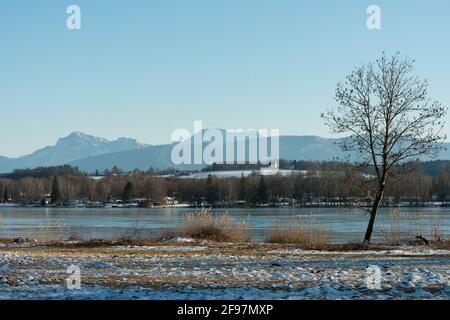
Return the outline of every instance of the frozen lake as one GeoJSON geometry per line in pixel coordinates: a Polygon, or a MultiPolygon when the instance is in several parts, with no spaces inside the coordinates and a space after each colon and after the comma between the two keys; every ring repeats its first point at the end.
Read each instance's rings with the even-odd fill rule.
{"type": "MultiPolygon", "coordinates": [[[[124,237],[155,237],[167,230],[174,228],[182,222],[186,214],[195,209],[167,208],[139,209],[61,209],[39,208],[0,208],[0,237],[14,238],[61,239],[66,239],[73,235],[86,239],[99,238],[112,239],[124,237]]],[[[275,225],[289,222],[292,218],[300,216],[306,222],[309,227],[327,230],[333,243],[341,243],[353,241],[362,241],[369,216],[363,209],[327,208],[258,208],[256,209],[216,209],[212,211],[216,214],[227,212],[237,221],[248,221],[252,241],[263,241],[267,235],[267,231],[275,225]]],[[[450,208],[382,208],[377,219],[373,240],[380,240],[384,238],[391,232],[408,234],[411,239],[417,235],[422,234],[432,239],[435,233],[448,238],[450,234],[450,208]]]]}

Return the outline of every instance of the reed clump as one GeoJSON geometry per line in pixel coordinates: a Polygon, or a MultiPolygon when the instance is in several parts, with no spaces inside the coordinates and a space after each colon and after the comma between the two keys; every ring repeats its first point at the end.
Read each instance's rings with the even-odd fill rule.
{"type": "Polygon", "coordinates": [[[327,247],[330,245],[329,238],[329,232],[313,221],[307,221],[303,216],[297,216],[288,219],[285,223],[275,223],[269,231],[266,241],[267,243],[286,244],[294,244],[304,248],[316,248],[327,247]]]}
{"type": "Polygon", "coordinates": [[[191,212],[185,215],[183,220],[178,228],[174,232],[174,234],[184,237],[196,240],[207,240],[219,242],[223,242],[244,243],[249,241],[248,226],[248,221],[239,222],[234,219],[227,213],[215,214],[209,209],[203,209],[197,212],[191,212]]]}

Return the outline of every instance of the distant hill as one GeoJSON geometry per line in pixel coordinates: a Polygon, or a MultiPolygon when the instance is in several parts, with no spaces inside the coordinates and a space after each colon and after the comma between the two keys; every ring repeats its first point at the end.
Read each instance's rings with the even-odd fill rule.
{"type": "Polygon", "coordinates": [[[450,172],[450,161],[448,160],[435,160],[437,161],[432,161],[424,162],[422,166],[423,170],[427,175],[434,176],[438,175],[441,171],[446,172],[450,172]]]}
{"type": "MultiPolygon", "coordinates": [[[[75,132],[66,137],[59,139],[55,145],[43,148],[31,154],[17,158],[0,157],[0,173],[11,172],[16,169],[34,168],[67,164],[79,167],[81,171],[93,172],[97,170],[102,171],[116,166],[126,171],[135,169],[146,170],[152,167],[160,169],[166,169],[174,166],[171,160],[171,154],[174,144],[154,145],[142,144],[133,139],[123,137],[113,141],[77,132],[75,132]]],[[[324,161],[341,159],[345,156],[338,145],[339,139],[331,139],[314,136],[280,136],[280,158],[287,160],[311,160],[324,161]]],[[[446,143],[447,150],[441,152],[437,159],[444,160],[450,160],[450,143],[446,143]]],[[[177,168],[196,170],[201,169],[205,165],[182,165],[177,168]]],[[[430,160],[428,157],[422,160],[430,160]]]]}
{"type": "Polygon", "coordinates": [[[44,167],[40,167],[32,169],[16,169],[11,173],[0,174],[0,178],[4,178],[11,179],[15,180],[25,178],[47,178],[55,176],[80,176],[85,174],[77,169],[68,165],[62,165],[64,166],[44,167]]]}
{"type": "Polygon", "coordinates": [[[324,161],[331,160],[334,158],[343,156],[342,152],[338,144],[339,139],[330,139],[313,136],[280,136],[280,158],[287,160],[311,160],[324,161]]]}
{"type": "MultiPolygon", "coordinates": [[[[123,170],[128,171],[135,169],[146,170],[152,167],[160,169],[165,169],[174,166],[171,160],[171,153],[173,145],[167,144],[168,145],[151,146],[144,148],[134,150],[105,154],[89,157],[68,163],[71,165],[78,167],[83,171],[92,172],[96,170],[104,171],[104,170],[113,168],[115,166],[123,170]]],[[[183,166],[184,168],[197,169],[200,167],[190,166],[183,166]]]]}

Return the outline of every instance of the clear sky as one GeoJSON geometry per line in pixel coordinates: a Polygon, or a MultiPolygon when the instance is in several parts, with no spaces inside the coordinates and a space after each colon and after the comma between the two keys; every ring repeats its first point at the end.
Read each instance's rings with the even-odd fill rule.
{"type": "Polygon", "coordinates": [[[56,139],[76,130],[111,139],[123,136],[154,144],[169,142],[171,132],[179,127],[193,130],[193,120],[203,120],[205,127],[236,128],[280,128],[282,134],[309,134],[329,136],[328,128],[324,126],[320,114],[332,106],[335,86],[355,66],[378,57],[383,50],[393,54],[397,51],[416,59],[417,74],[429,80],[431,96],[450,107],[450,2],[446,0],[417,1],[393,0],[275,0],[131,0],[0,0],[0,117],[1,133],[0,156],[16,156],[31,152],[38,148],[55,143],[56,139]],[[366,28],[367,8],[371,3],[381,7],[382,31],[371,31],[366,28]],[[66,9],[71,3],[81,7],[81,30],[66,29],[66,9]]]}

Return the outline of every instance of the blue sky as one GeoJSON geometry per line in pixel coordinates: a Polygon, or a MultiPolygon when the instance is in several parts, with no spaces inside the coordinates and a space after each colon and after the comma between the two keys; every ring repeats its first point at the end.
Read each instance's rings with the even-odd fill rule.
{"type": "MultiPolygon", "coordinates": [[[[336,84],[355,66],[378,57],[383,50],[392,53],[398,51],[416,59],[417,74],[429,80],[431,96],[450,107],[450,61],[449,20],[450,4],[447,0],[419,1],[344,0],[340,1],[262,0],[159,0],[108,1],[104,0],[0,0],[0,104],[2,136],[0,155],[15,156],[31,152],[73,131],[79,131],[111,139],[124,136],[155,144],[168,142],[172,131],[180,127],[192,130],[194,120],[202,120],[206,127],[237,128],[280,128],[282,134],[309,134],[329,136],[328,128],[324,126],[320,114],[334,105],[333,95],[336,84]],[[366,8],[372,4],[380,5],[382,15],[382,31],[369,31],[366,27],[366,8]],[[82,15],[82,30],[69,31],[66,27],[66,8],[72,4],[80,5],[82,15]]],[[[450,121],[445,130],[450,133],[450,121]]]]}

